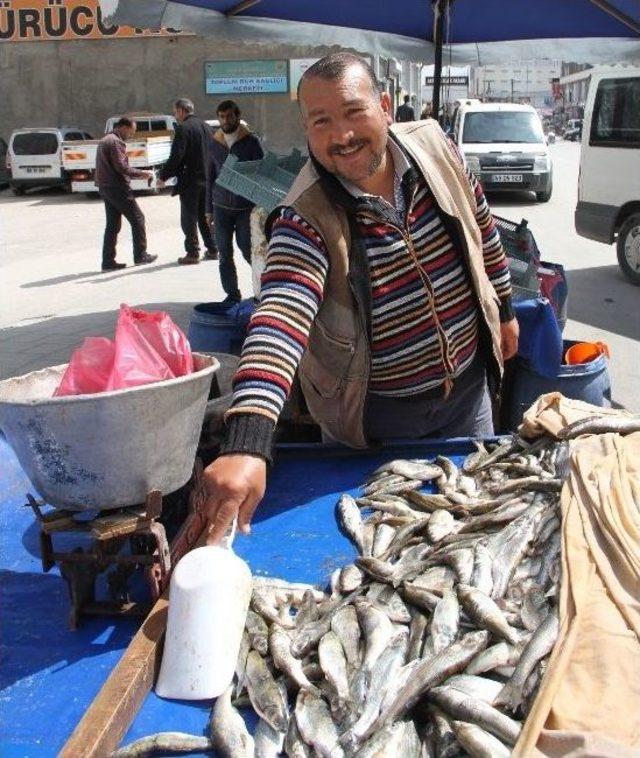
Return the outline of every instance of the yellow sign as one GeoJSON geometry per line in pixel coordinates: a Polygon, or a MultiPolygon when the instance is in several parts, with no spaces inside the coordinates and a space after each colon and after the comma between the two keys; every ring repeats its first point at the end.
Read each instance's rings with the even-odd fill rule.
{"type": "Polygon", "coordinates": [[[173,29],[145,30],[126,26],[108,25],[103,19],[98,0],[0,0],[0,41],[17,42],[71,40],[145,37],[152,36],[172,36],[186,33],[173,29]]]}

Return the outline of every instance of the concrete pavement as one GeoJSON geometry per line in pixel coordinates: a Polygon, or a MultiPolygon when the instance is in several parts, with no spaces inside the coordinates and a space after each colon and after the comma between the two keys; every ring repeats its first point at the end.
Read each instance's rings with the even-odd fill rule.
{"type": "MultiPolygon", "coordinates": [[[[181,327],[186,330],[194,303],[223,299],[216,262],[202,262],[197,266],[179,267],[175,259],[183,254],[178,201],[167,194],[143,196],[138,199],[147,219],[149,251],[160,255],[155,264],[111,273],[100,273],[100,250],[104,219],[101,201],[50,190],[15,198],[6,190],[0,192],[0,376],[7,377],[67,361],[71,352],[87,335],[112,336],[119,303],[168,311],[181,327]]],[[[614,248],[579,238],[572,227],[576,199],[579,144],[559,142],[552,146],[554,161],[554,195],[549,203],[539,204],[527,193],[496,194],[488,198],[496,214],[517,221],[526,217],[545,260],[564,264],[569,279],[569,319],[565,331],[565,338],[606,341],[612,349],[611,376],[615,403],[640,413],[640,289],[629,283],[618,269],[614,248]]],[[[243,296],[251,295],[251,270],[237,251],[236,260],[243,296]]],[[[117,259],[132,264],[129,226],[124,221],[117,259]]]]}

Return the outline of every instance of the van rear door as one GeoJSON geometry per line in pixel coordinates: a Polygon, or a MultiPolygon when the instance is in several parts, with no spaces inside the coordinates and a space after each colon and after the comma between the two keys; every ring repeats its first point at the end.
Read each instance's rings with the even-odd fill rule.
{"type": "Polygon", "coordinates": [[[12,179],[17,180],[49,180],[62,179],[62,169],[60,157],[60,142],[58,132],[54,130],[30,131],[16,131],[12,136],[10,148],[12,179]]]}
{"type": "Polygon", "coordinates": [[[583,130],[577,205],[575,220],[577,233],[585,237],[610,244],[614,241],[616,223],[620,210],[629,204],[640,200],[640,77],[621,72],[592,82],[588,96],[583,130]]]}

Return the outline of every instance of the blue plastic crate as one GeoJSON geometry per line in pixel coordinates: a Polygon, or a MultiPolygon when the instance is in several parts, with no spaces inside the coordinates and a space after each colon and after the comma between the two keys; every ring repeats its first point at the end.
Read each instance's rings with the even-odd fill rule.
{"type": "Polygon", "coordinates": [[[286,170],[279,165],[279,161],[287,161],[286,165],[293,166],[303,158],[299,154],[297,158],[293,154],[281,160],[274,153],[268,153],[263,159],[256,161],[239,161],[235,155],[230,154],[223,165],[216,182],[220,186],[245,198],[262,207],[268,212],[272,211],[284,198],[295,180],[296,172],[286,170]]]}

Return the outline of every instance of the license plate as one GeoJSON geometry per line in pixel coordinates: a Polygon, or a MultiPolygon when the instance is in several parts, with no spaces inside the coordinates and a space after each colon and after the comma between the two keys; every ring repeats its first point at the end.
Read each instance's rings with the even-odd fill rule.
{"type": "Polygon", "coordinates": [[[25,167],[26,173],[31,174],[42,174],[46,172],[47,168],[48,167],[25,167]]]}
{"type": "Polygon", "coordinates": [[[497,174],[491,176],[491,182],[496,183],[523,183],[523,174],[497,174]]]}

